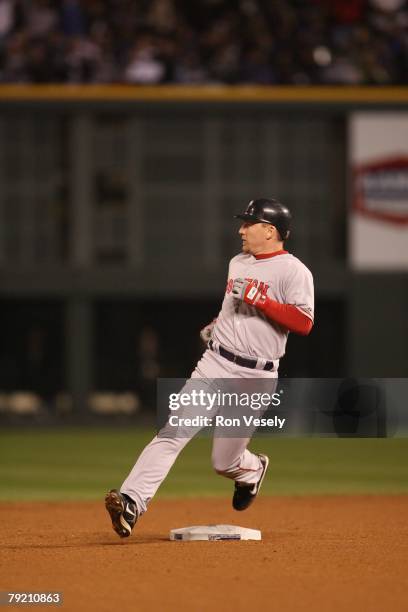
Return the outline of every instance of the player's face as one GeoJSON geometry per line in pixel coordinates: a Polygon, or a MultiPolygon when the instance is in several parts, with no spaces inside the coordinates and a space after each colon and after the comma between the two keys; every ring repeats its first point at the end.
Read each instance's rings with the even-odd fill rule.
{"type": "Polygon", "coordinates": [[[244,221],[239,230],[242,241],[242,252],[254,255],[264,253],[272,252],[275,248],[274,234],[276,231],[272,225],[258,222],[254,222],[244,221]]]}

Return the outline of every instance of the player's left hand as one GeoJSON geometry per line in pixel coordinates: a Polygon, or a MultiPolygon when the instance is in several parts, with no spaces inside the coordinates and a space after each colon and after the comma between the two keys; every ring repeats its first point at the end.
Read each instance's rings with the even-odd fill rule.
{"type": "Polygon", "coordinates": [[[261,297],[261,291],[254,285],[250,282],[242,278],[238,278],[234,280],[232,289],[232,293],[234,297],[247,303],[251,305],[255,305],[261,297]]]}
{"type": "Polygon", "coordinates": [[[205,326],[200,332],[200,336],[202,340],[206,345],[212,337],[212,332],[215,325],[217,319],[215,317],[212,322],[205,326]]]}

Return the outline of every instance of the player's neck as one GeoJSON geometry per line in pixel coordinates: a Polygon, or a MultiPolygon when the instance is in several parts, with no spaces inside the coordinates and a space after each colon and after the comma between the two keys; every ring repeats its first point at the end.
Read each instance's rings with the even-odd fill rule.
{"type": "Polygon", "coordinates": [[[268,243],[268,246],[258,251],[252,253],[253,256],[257,258],[265,258],[276,255],[286,253],[286,252],[283,248],[283,242],[278,242],[270,246],[268,243]]]}
{"type": "Polygon", "coordinates": [[[276,256],[283,255],[288,253],[288,251],[282,249],[282,250],[272,252],[261,254],[254,255],[254,257],[258,260],[264,259],[268,259],[276,256]]]}

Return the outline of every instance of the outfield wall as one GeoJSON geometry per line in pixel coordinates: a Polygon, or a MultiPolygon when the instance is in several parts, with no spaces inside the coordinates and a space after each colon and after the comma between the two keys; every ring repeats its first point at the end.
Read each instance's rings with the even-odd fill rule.
{"type": "MultiPolygon", "coordinates": [[[[10,85],[0,87],[0,291],[7,316],[7,343],[3,344],[2,365],[13,347],[11,325],[18,337],[22,324],[12,315],[16,308],[43,311],[45,302],[54,314],[39,317],[43,326],[55,318],[48,335],[60,334],[55,351],[64,355],[59,364],[61,384],[78,398],[99,384],[96,345],[103,344],[103,330],[112,317],[120,320],[125,309],[130,321],[133,305],[142,323],[152,309],[163,327],[166,313],[173,303],[171,326],[180,333],[167,344],[184,344],[193,356],[191,333],[199,323],[189,315],[191,299],[201,318],[212,315],[223,293],[227,260],[240,247],[232,215],[242,209],[250,198],[263,194],[276,195],[293,209],[296,224],[288,247],[312,269],[316,279],[317,325],[310,339],[300,346],[295,338],[287,362],[288,375],[314,375],[405,376],[407,361],[407,277],[403,272],[352,272],[347,260],[348,186],[348,118],[353,111],[400,112],[408,107],[408,88],[209,87],[45,86],[10,85]],[[98,328],[98,308],[110,312],[98,328]],[[159,299],[166,305],[161,313],[159,299]]],[[[127,361],[126,352],[115,360],[127,361]]]]}

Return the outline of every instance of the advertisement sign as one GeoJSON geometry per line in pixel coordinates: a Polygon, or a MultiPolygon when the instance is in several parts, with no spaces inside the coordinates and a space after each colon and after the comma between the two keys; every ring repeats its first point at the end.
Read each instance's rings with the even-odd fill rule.
{"type": "Polygon", "coordinates": [[[350,162],[350,203],[349,236],[350,262],[353,268],[360,270],[408,270],[408,113],[367,113],[352,113],[349,126],[350,146],[349,156],[350,162]]]}

